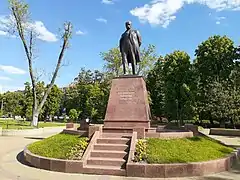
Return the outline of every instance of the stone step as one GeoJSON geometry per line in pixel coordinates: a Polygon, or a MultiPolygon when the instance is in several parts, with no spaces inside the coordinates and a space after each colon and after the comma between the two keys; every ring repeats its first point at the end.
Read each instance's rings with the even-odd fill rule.
{"type": "Polygon", "coordinates": [[[127,144],[131,141],[130,140],[129,138],[106,138],[102,137],[102,138],[97,139],[97,144],[127,144]]]}
{"type": "Polygon", "coordinates": [[[119,165],[119,167],[117,166],[106,166],[98,165],[100,166],[96,165],[88,165],[84,167],[84,173],[89,174],[106,175],[124,176],[126,176],[126,170],[121,168],[119,165]]]}
{"type": "Polygon", "coordinates": [[[129,146],[124,144],[95,144],[94,146],[94,150],[100,150],[115,151],[124,151],[128,150],[129,146]]]}
{"type": "Polygon", "coordinates": [[[90,157],[95,157],[110,158],[120,158],[124,159],[127,158],[127,152],[121,151],[114,151],[98,150],[93,150],[90,155],[90,157]]]}
{"type": "Polygon", "coordinates": [[[133,133],[123,133],[111,132],[113,133],[109,132],[109,133],[104,132],[101,136],[103,138],[131,138],[132,134],[133,133]]]}
{"type": "Polygon", "coordinates": [[[130,135],[133,131],[134,130],[130,127],[131,128],[121,128],[117,127],[119,128],[116,128],[112,127],[114,128],[110,127],[104,127],[103,129],[103,133],[117,133],[121,134],[126,133],[130,133],[130,135]]]}
{"type": "Polygon", "coordinates": [[[124,167],[126,162],[124,159],[118,158],[104,158],[92,157],[87,160],[87,165],[96,165],[111,166],[115,166],[124,167]]]}

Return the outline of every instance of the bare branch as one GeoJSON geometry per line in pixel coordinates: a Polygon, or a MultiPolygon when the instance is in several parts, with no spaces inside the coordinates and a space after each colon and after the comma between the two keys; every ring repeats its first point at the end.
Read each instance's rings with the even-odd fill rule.
{"type": "Polygon", "coordinates": [[[33,33],[31,30],[30,34],[30,38],[29,47],[30,58],[32,59],[33,55],[33,33]]]}
{"type": "Polygon", "coordinates": [[[72,32],[72,25],[69,21],[68,23],[64,24],[64,33],[62,37],[63,41],[62,47],[59,55],[56,67],[54,72],[53,75],[52,79],[47,90],[47,92],[46,90],[42,99],[38,108],[38,111],[40,111],[44,104],[46,100],[49,93],[50,93],[51,89],[53,86],[57,76],[59,70],[63,59],[64,55],[65,52],[68,47],[69,43],[69,39],[71,38],[72,32]]]}
{"type": "Polygon", "coordinates": [[[40,81],[41,77],[45,76],[46,75],[46,71],[43,69],[36,69],[34,70],[36,79],[36,83],[40,81]]]}
{"type": "Polygon", "coordinates": [[[35,77],[33,73],[32,60],[32,53],[33,43],[32,45],[33,39],[33,35],[31,30],[30,37],[30,42],[29,47],[28,47],[25,36],[25,27],[27,23],[28,12],[28,8],[27,4],[21,2],[17,0],[10,0],[10,8],[12,13],[15,20],[15,24],[17,29],[18,34],[21,40],[24,47],[25,52],[27,57],[29,69],[29,72],[32,84],[33,102],[33,110],[34,112],[37,108],[37,104],[36,87],[36,81],[35,77]]]}

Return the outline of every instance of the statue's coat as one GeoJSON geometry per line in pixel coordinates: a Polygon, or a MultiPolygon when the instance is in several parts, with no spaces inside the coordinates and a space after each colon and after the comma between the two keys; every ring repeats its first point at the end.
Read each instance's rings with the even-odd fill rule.
{"type": "Polygon", "coordinates": [[[141,36],[139,32],[140,31],[130,29],[128,30],[126,30],[122,35],[120,41],[120,51],[122,55],[122,59],[123,63],[134,63],[134,65],[140,62],[140,52],[141,40],[141,36]]]}

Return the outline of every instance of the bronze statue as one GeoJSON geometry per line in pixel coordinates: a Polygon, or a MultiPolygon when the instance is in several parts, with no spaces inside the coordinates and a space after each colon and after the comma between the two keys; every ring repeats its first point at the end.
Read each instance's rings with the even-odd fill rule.
{"type": "Polygon", "coordinates": [[[125,23],[126,29],[126,30],[122,35],[120,41],[120,50],[122,57],[122,61],[124,74],[126,74],[126,65],[130,63],[131,63],[132,67],[132,74],[135,75],[136,73],[136,66],[140,61],[140,48],[142,41],[139,31],[135,30],[132,29],[132,23],[129,21],[125,23]]]}

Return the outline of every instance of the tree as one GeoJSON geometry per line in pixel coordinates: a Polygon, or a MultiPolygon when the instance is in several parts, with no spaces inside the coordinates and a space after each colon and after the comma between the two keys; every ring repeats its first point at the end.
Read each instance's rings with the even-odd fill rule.
{"type": "Polygon", "coordinates": [[[79,112],[75,109],[71,109],[69,112],[69,116],[70,120],[75,121],[76,121],[79,115],[79,112]]]}
{"type": "Polygon", "coordinates": [[[81,69],[77,77],[75,78],[74,79],[74,83],[72,84],[89,84],[99,82],[99,83],[102,82],[104,75],[104,74],[97,70],[96,69],[93,73],[91,70],[85,70],[85,68],[81,68],[81,69]]]}
{"type": "Polygon", "coordinates": [[[32,92],[31,84],[28,82],[27,82],[23,85],[25,85],[25,88],[23,94],[24,92],[24,103],[23,108],[24,116],[25,116],[27,120],[31,120],[32,114],[33,99],[32,92]]]}
{"type": "Polygon", "coordinates": [[[47,98],[49,93],[50,93],[56,79],[59,69],[60,69],[65,52],[69,45],[69,39],[71,38],[72,30],[72,23],[68,22],[64,24],[64,31],[62,35],[63,40],[60,53],[58,57],[57,64],[53,73],[53,75],[48,87],[44,92],[42,99],[38,102],[36,89],[37,79],[36,75],[33,70],[34,47],[34,43],[36,35],[34,34],[34,30],[30,25],[28,4],[21,0],[9,0],[10,8],[14,19],[13,24],[14,22],[14,27],[16,31],[19,36],[24,48],[28,63],[30,78],[31,78],[32,92],[33,99],[32,116],[32,126],[37,127],[38,121],[38,117],[43,106],[47,98]]]}
{"type": "Polygon", "coordinates": [[[114,47],[116,48],[113,48],[106,52],[101,52],[100,55],[102,58],[106,63],[104,64],[104,68],[106,71],[107,72],[112,74],[112,76],[116,77],[120,75],[122,72],[121,68],[122,62],[121,52],[120,51],[118,47],[114,47]]]}
{"type": "Polygon", "coordinates": [[[149,44],[147,48],[143,48],[141,51],[141,61],[137,67],[137,74],[142,76],[146,78],[150,70],[151,70],[158,59],[157,55],[156,54],[156,47],[153,45],[149,44]]]}
{"type": "Polygon", "coordinates": [[[45,121],[46,119],[46,117],[49,116],[49,120],[52,121],[52,116],[53,116],[57,113],[60,108],[62,98],[63,94],[63,92],[59,89],[57,85],[54,85],[52,88],[50,93],[48,97],[47,98],[46,102],[43,107],[43,117],[45,121]]]}
{"type": "Polygon", "coordinates": [[[196,62],[195,65],[197,68],[202,81],[206,80],[209,78],[213,78],[218,81],[220,79],[226,79],[229,75],[230,74],[233,67],[233,61],[235,60],[236,56],[236,46],[235,48],[234,43],[232,40],[225,36],[210,36],[209,39],[201,43],[195,51],[196,58],[196,62]]]}
{"type": "Polygon", "coordinates": [[[106,108],[109,95],[110,87],[108,76],[105,74],[96,70],[94,71],[88,70],[84,70],[86,69],[82,68],[78,75],[74,80],[74,81],[66,90],[65,102],[64,103],[68,113],[71,109],[75,109],[79,112],[80,110],[79,118],[90,118],[94,121],[97,121],[104,118],[104,116],[106,108]]]}
{"type": "Polygon", "coordinates": [[[10,115],[14,117],[15,116],[22,116],[23,114],[23,107],[24,97],[22,92],[21,91],[17,91],[15,92],[8,92],[4,93],[4,106],[3,113],[6,114],[10,115]]]}
{"type": "Polygon", "coordinates": [[[189,84],[190,84],[189,80],[190,70],[191,65],[190,62],[190,57],[186,52],[180,51],[174,51],[174,52],[165,56],[165,62],[163,67],[164,85],[164,91],[165,101],[164,106],[165,112],[169,119],[175,119],[180,120],[179,125],[183,125],[183,119],[187,119],[189,114],[190,116],[192,110],[191,103],[191,94],[189,84]]]}
{"type": "Polygon", "coordinates": [[[150,94],[151,102],[150,107],[151,105],[151,111],[154,116],[159,117],[164,116],[164,79],[163,75],[164,59],[163,57],[160,57],[156,63],[155,63],[153,68],[152,69],[148,74],[146,80],[147,90],[148,90],[150,94]]]}
{"type": "Polygon", "coordinates": [[[217,96],[213,94],[213,89],[212,85],[214,84],[216,85],[215,92],[223,93],[219,91],[225,91],[226,87],[221,87],[227,85],[226,81],[230,81],[229,80],[230,75],[234,68],[234,62],[237,58],[237,49],[234,45],[234,42],[226,36],[211,36],[205,41],[201,43],[195,51],[196,55],[196,59],[193,65],[195,70],[195,75],[197,76],[196,80],[196,100],[197,108],[201,118],[208,119],[213,123],[213,118],[217,118],[223,119],[219,116],[212,116],[211,108],[208,106],[214,107],[221,105],[212,103],[218,103],[216,100],[217,96]]]}
{"type": "MultiPolygon", "coordinates": [[[[100,54],[102,58],[105,62],[104,67],[105,71],[111,75],[113,77],[119,76],[119,75],[123,73],[123,71],[121,67],[122,63],[122,60],[121,53],[118,47],[115,47],[106,52],[101,52],[100,54]]],[[[154,45],[149,44],[147,48],[145,48],[141,49],[141,61],[137,67],[137,74],[141,75],[144,77],[146,77],[148,73],[152,68],[154,64],[157,60],[158,58],[156,54],[156,49],[154,45]]],[[[130,72],[130,68],[126,66],[127,72],[130,72]]]]}

